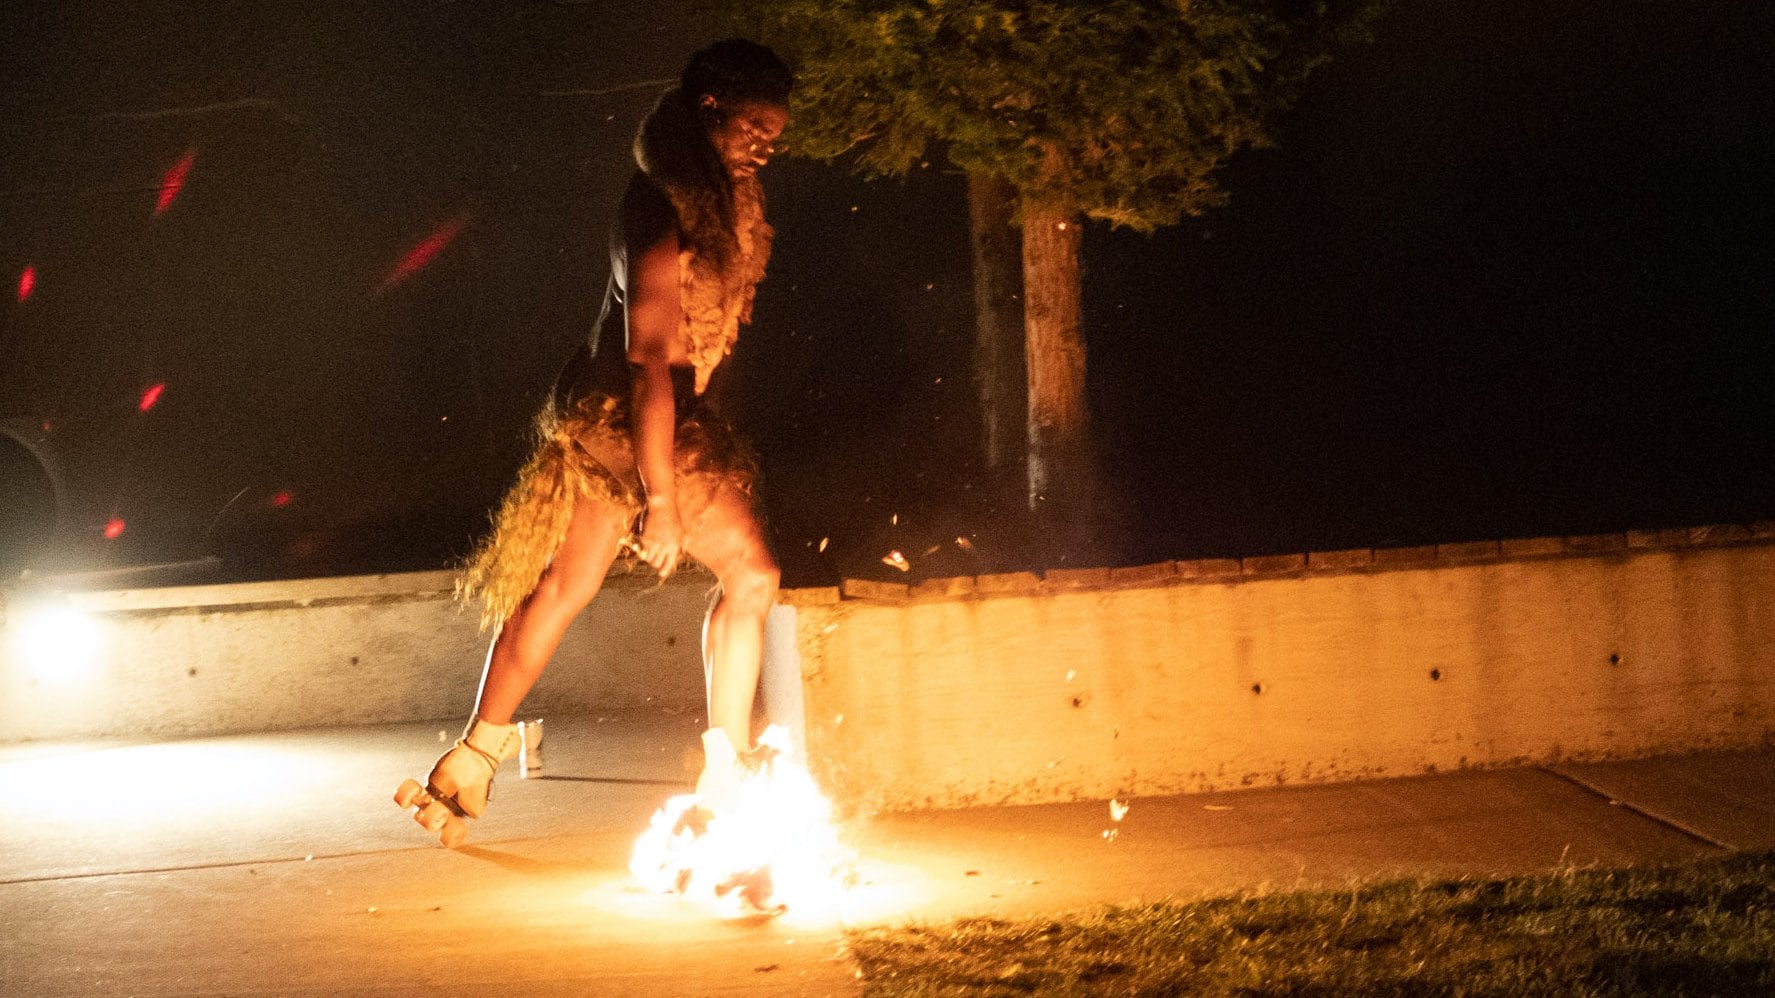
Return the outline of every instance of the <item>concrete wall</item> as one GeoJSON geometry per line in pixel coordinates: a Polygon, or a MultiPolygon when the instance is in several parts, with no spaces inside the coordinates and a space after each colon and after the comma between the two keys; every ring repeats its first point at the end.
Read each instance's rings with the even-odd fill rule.
{"type": "MultiPolygon", "coordinates": [[[[1764,743],[1775,737],[1775,524],[1648,533],[1338,552],[939,580],[914,586],[849,581],[841,588],[786,591],[778,664],[801,676],[797,708],[805,709],[807,750],[824,787],[849,806],[888,810],[1056,800],[1335,780],[1570,758],[1606,758],[1764,743]]],[[[76,594],[66,598],[99,622],[105,646],[96,673],[86,677],[34,677],[8,652],[0,666],[0,742],[90,736],[152,736],[467,717],[486,647],[473,618],[453,605],[448,573],[418,574],[76,594]]],[[[699,624],[712,579],[684,573],[663,587],[640,573],[616,576],[574,628],[524,710],[537,715],[642,705],[702,706],[699,624]]],[[[7,640],[30,608],[16,598],[6,609],[7,640]]]]}
{"type": "Polygon", "coordinates": [[[1059,800],[1338,780],[1571,758],[1599,759],[1767,742],[1775,728],[1775,529],[1737,527],[1165,564],[1139,568],[940,580],[912,588],[867,582],[790,594],[798,609],[810,752],[824,787],[854,806],[889,810],[1059,800]]]}
{"type": "MultiPolygon", "coordinates": [[[[33,608],[30,594],[12,593],[0,635],[0,742],[70,737],[198,734],[441,718],[467,720],[488,645],[473,614],[458,610],[451,596],[452,574],[433,572],[260,583],[67,594],[63,599],[96,621],[103,646],[92,675],[34,675],[10,641],[33,608]]],[[[700,708],[704,700],[699,628],[713,577],[692,569],[660,587],[650,573],[614,574],[591,609],[571,628],[550,668],[526,702],[525,713],[575,712],[656,703],[700,708]]]]}

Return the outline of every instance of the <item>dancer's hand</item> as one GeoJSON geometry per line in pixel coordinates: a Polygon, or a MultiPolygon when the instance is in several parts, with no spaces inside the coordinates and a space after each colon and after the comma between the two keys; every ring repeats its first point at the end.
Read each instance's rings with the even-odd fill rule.
{"type": "Polygon", "coordinates": [[[636,552],[641,560],[655,569],[663,582],[675,571],[683,553],[684,533],[675,503],[650,501],[648,507],[636,552]]]}

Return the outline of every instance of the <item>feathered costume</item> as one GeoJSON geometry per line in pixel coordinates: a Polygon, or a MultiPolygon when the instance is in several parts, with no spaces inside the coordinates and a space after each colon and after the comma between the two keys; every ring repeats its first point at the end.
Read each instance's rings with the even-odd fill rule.
{"type": "Polygon", "coordinates": [[[732,178],[718,160],[694,106],[674,89],[665,93],[641,126],[633,148],[639,171],[624,199],[624,218],[613,235],[613,277],[596,333],[574,360],[536,423],[536,448],[495,516],[493,530],[469,558],[457,587],[460,599],[482,599],[482,628],[500,626],[533,590],[565,537],[576,503],[590,501],[617,504],[633,522],[643,508],[643,488],[636,468],[628,410],[633,374],[626,360],[626,248],[636,228],[648,233],[650,225],[675,227],[679,241],[681,336],[693,367],[673,370],[677,412],[674,442],[674,475],[677,504],[687,533],[692,532],[715,493],[724,487],[749,497],[756,477],[756,460],[705,395],[717,366],[731,353],[741,325],[750,322],[755,286],[764,274],[773,231],[764,219],[763,189],[755,176],[732,178]]]}

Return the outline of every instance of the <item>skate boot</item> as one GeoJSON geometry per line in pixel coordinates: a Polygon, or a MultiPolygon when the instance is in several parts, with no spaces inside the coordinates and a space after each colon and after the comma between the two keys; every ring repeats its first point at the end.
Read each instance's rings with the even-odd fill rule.
{"type": "Polygon", "coordinates": [[[439,835],[440,843],[454,849],[465,839],[467,828],[464,818],[478,818],[484,813],[491,795],[491,785],[499,764],[517,752],[519,740],[517,724],[494,724],[475,718],[463,735],[435,764],[424,787],[411,779],[404,781],[395,792],[394,801],[403,808],[415,807],[414,820],[429,831],[439,835]]]}

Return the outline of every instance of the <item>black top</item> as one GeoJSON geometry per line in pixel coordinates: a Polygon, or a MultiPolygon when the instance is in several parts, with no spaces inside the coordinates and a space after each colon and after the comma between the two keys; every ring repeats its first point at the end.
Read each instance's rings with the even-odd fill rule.
{"type": "MultiPolygon", "coordinates": [[[[648,247],[676,229],[678,222],[675,209],[665,194],[642,172],[636,171],[624,192],[617,219],[610,232],[610,277],[600,315],[589,336],[570,356],[554,387],[556,403],[564,406],[591,395],[604,395],[626,401],[631,394],[635,367],[627,361],[627,335],[628,247],[648,247]]],[[[676,364],[672,370],[677,408],[681,416],[700,401],[700,408],[718,410],[727,363],[718,364],[701,399],[694,394],[694,367],[676,364]]]]}

